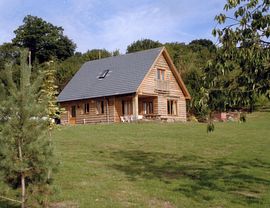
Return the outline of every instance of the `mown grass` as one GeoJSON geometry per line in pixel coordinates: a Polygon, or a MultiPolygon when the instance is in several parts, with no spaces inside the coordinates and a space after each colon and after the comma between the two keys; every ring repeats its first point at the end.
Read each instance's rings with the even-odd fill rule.
{"type": "Polygon", "coordinates": [[[168,208],[179,207],[240,207],[270,207],[270,113],[255,113],[248,116],[248,123],[241,124],[236,122],[216,123],[216,129],[212,134],[207,134],[205,124],[193,123],[156,123],[83,125],[62,127],[54,133],[57,155],[60,162],[59,171],[55,176],[55,183],[59,190],[52,198],[55,205],[71,207],[164,207],[168,208]]]}

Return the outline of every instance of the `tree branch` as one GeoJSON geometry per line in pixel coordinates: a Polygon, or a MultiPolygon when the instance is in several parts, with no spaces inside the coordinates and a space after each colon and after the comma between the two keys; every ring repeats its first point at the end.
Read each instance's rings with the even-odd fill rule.
{"type": "Polygon", "coordinates": [[[22,202],[18,200],[13,199],[6,197],[0,195],[0,198],[10,201],[22,204],[22,202]]]}
{"type": "Polygon", "coordinates": [[[270,45],[270,42],[262,40],[259,41],[262,42],[262,43],[270,45]]]}

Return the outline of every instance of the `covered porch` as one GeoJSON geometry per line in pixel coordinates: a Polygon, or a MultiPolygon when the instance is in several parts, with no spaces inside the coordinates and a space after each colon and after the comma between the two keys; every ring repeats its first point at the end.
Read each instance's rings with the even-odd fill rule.
{"type": "MultiPolygon", "coordinates": [[[[158,113],[158,97],[155,95],[140,95],[136,94],[132,96],[121,97],[121,112],[117,112],[120,117],[120,121],[123,122],[131,122],[141,120],[155,120],[160,119],[160,115],[158,113]]],[[[119,108],[118,111],[120,110],[119,108]]]]}

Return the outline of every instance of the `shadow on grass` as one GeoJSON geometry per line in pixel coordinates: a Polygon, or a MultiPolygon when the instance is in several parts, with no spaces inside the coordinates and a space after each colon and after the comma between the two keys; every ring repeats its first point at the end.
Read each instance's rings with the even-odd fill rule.
{"type": "Polygon", "coordinates": [[[188,197],[199,201],[203,200],[210,201],[214,199],[214,194],[218,192],[221,196],[225,193],[230,195],[229,200],[234,203],[248,204],[257,203],[261,203],[261,198],[265,189],[270,186],[270,182],[269,180],[252,175],[252,170],[256,169],[257,170],[270,171],[270,164],[264,162],[260,160],[256,159],[249,161],[233,161],[231,162],[225,159],[210,160],[194,155],[187,155],[180,157],[173,154],[166,154],[158,152],[130,151],[120,151],[116,152],[113,152],[111,156],[116,162],[111,167],[126,174],[130,180],[136,180],[140,178],[149,179],[158,179],[168,184],[177,182],[176,179],[187,184],[180,185],[172,191],[181,193],[188,197]]]}

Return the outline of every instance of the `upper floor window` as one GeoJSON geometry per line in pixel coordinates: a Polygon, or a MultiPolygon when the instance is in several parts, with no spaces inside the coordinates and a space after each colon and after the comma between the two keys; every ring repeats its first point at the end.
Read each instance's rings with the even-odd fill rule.
{"type": "Polygon", "coordinates": [[[157,69],[157,80],[165,80],[165,70],[161,69],[157,69]]]}

